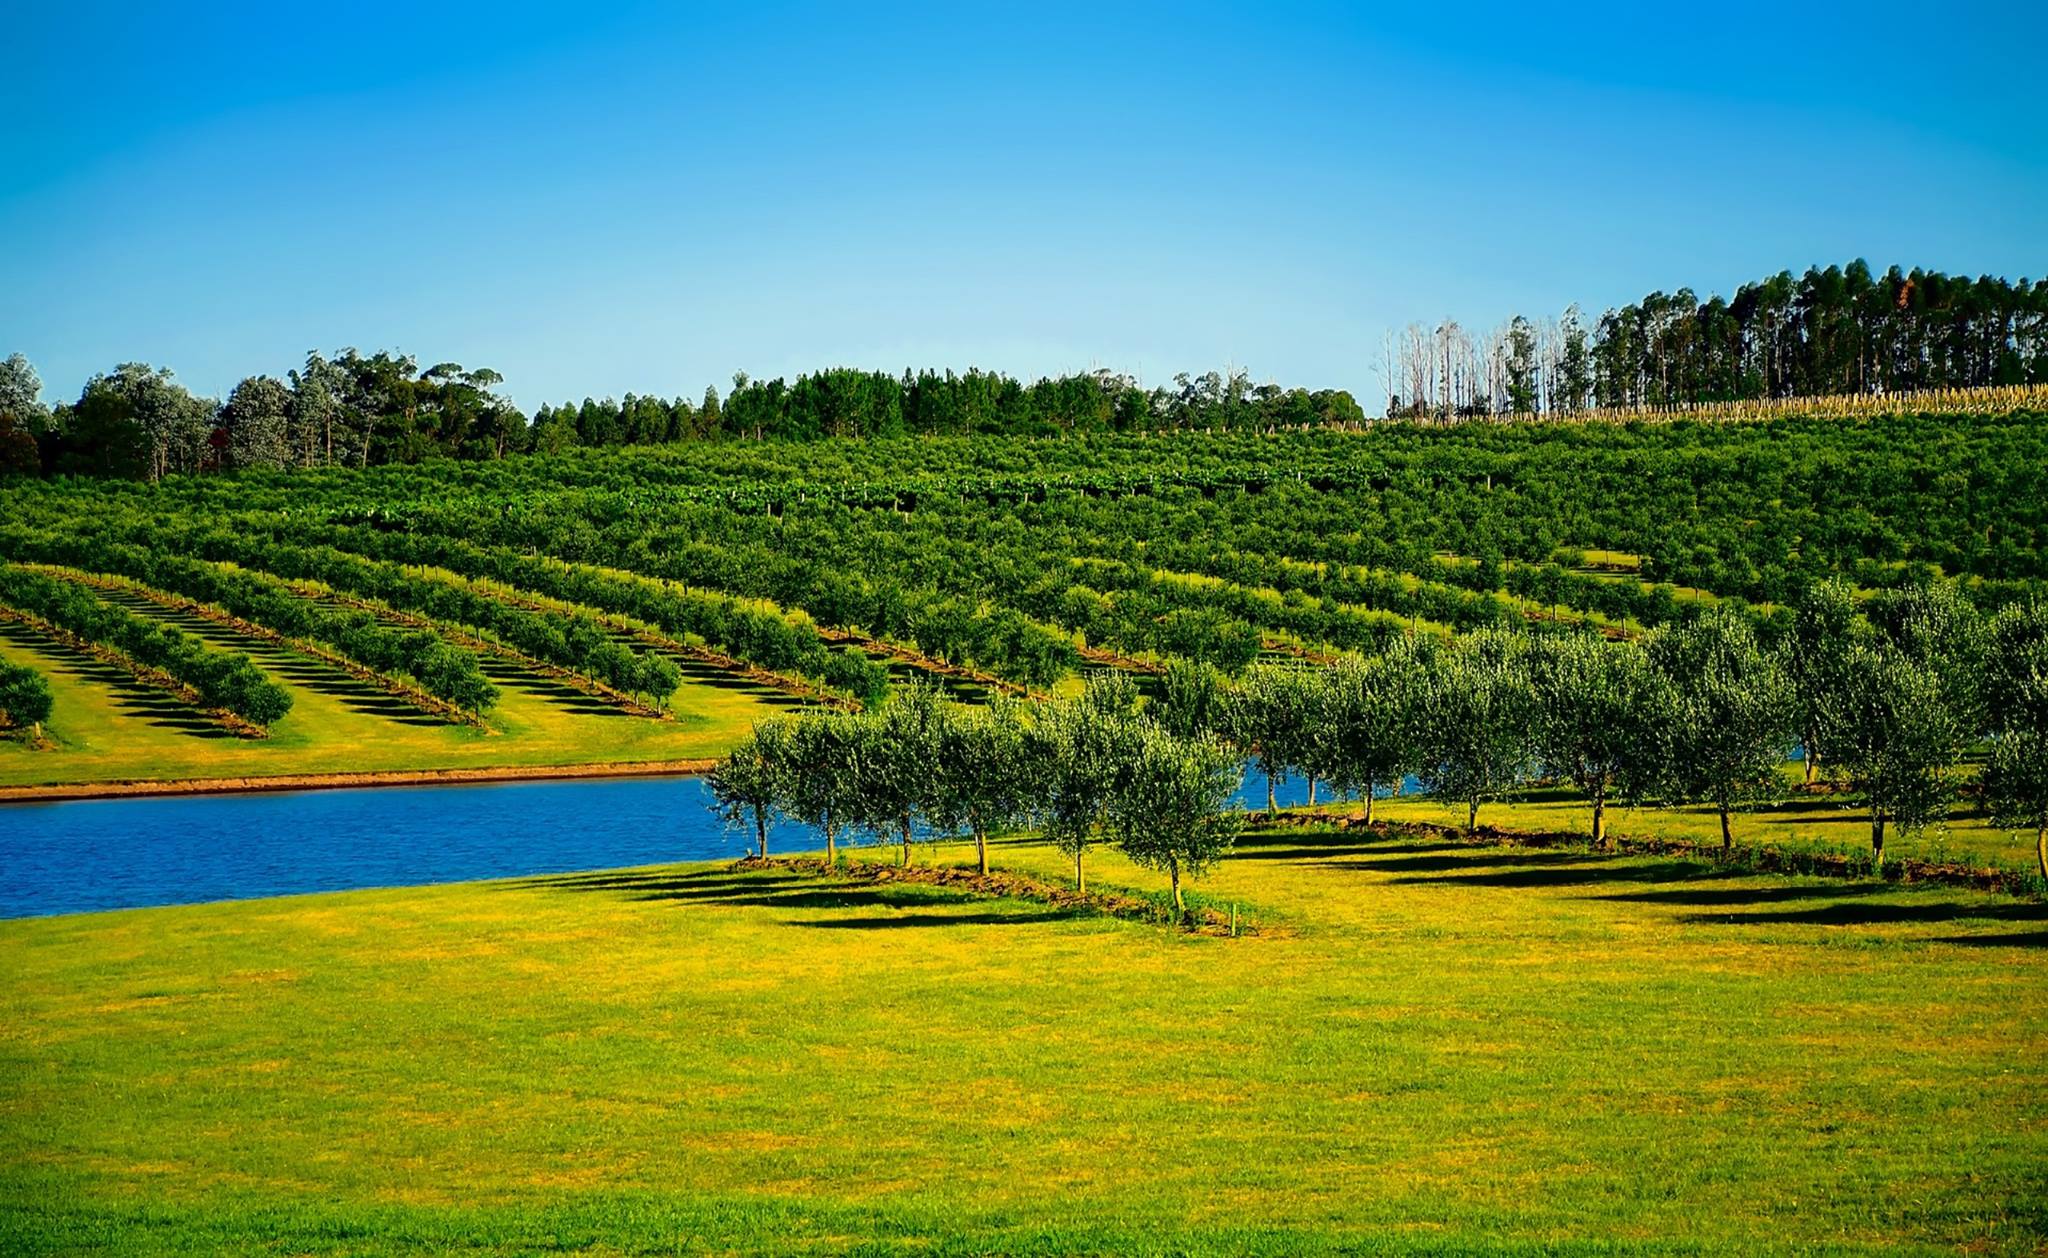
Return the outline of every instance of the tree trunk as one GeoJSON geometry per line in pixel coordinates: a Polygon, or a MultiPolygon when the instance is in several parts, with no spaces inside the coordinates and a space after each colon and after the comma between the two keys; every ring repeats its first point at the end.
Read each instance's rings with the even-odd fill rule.
{"type": "Polygon", "coordinates": [[[1813,786],[1816,780],[1818,764],[1818,757],[1809,739],[1803,750],[1803,770],[1804,784],[1808,787],[1813,786]]]}
{"type": "Polygon", "coordinates": [[[1277,806],[1275,784],[1272,774],[1267,772],[1267,811],[1269,815],[1277,813],[1277,806]]]}
{"type": "Polygon", "coordinates": [[[912,839],[912,821],[911,816],[907,811],[903,816],[901,822],[902,848],[900,865],[907,868],[910,864],[910,855],[912,839]]]}
{"type": "Polygon", "coordinates": [[[977,848],[978,870],[981,875],[986,876],[989,871],[985,830],[979,826],[975,826],[974,833],[977,848]]]}
{"type": "Polygon", "coordinates": [[[2043,880],[2048,882],[2048,822],[2044,822],[2037,830],[2037,860],[2043,880]]]}
{"type": "Polygon", "coordinates": [[[1468,801],[1468,821],[1466,834],[1468,838],[1476,837],[1476,821],[1479,805],[1478,800],[1475,798],[1468,801]]]}
{"type": "Polygon", "coordinates": [[[767,835],[763,810],[758,806],[753,809],[756,824],[758,855],[764,862],[768,856],[767,835]]]}
{"type": "Polygon", "coordinates": [[[1874,807],[1872,811],[1872,847],[1874,868],[1882,870],[1885,835],[1886,817],[1882,809],[1874,807]]]}
{"type": "Polygon", "coordinates": [[[1176,912],[1181,918],[1185,919],[1185,910],[1181,886],[1180,869],[1177,858],[1169,861],[1174,906],[1176,912]]]}
{"type": "Polygon", "coordinates": [[[828,819],[823,828],[827,844],[828,864],[837,866],[836,842],[835,838],[836,824],[828,819]]]}
{"type": "Polygon", "coordinates": [[[1317,780],[1313,775],[1307,778],[1307,805],[1312,808],[1317,804],[1317,780]]]}
{"type": "Polygon", "coordinates": [[[1364,794],[1364,821],[1366,825],[1371,826],[1373,819],[1373,814],[1376,790],[1372,781],[1368,780],[1365,785],[1364,794]]]}
{"type": "Polygon", "coordinates": [[[1719,805],[1719,816],[1724,852],[1732,849],[1732,837],[1730,813],[1730,807],[1725,801],[1719,805]]]}
{"type": "Polygon", "coordinates": [[[1606,802],[1606,791],[1603,784],[1593,794],[1593,808],[1592,841],[1595,850],[1604,850],[1606,834],[1605,806],[1606,802]]]}
{"type": "Polygon", "coordinates": [[[1074,853],[1074,867],[1077,893],[1085,894],[1085,877],[1083,867],[1084,849],[1077,847],[1074,853]]]}

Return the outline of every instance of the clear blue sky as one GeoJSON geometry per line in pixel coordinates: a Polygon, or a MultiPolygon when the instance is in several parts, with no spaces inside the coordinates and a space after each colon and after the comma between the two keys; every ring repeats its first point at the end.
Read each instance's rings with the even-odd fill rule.
{"type": "Polygon", "coordinates": [[[0,353],[27,352],[56,398],[121,360],[170,365],[196,390],[224,394],[242,374],[285,371],[312,348],[390,348],[502,370],[520,404],[636,391],[695,394],[741,369],[760,377],[827,365],[992,367],[1028,375],[1110,364],[1159,380],[1232,362],[1282,382],[1348,387],[1373,404],[1381,329],[1450,315],[1474,327],[1579,301],[1593,312],[1661,287],[1728,291],[1745,278],[1848,258],[2015,276],[2048,272],[2048,110],[2038,83],[2048,5],[1830,6],[1766,5],[1423,5],[1388,10],[1278,6],[911,8],[857,5],[482,5],[423,14],[410,7],[24,4],[5,21],[12,46],[0,86],[0,353]]]}

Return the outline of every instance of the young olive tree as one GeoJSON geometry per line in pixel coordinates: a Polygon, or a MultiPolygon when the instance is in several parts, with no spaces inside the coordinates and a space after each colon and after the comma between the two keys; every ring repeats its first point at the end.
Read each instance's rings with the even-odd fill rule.
{"type": "Polygon", "coordinates": [[[756,723],[750,735],[718,762],[707,779],[715,812],[729,825],[740,827],[751,821],[755,834],[757,855],[764,860],[768,857],[768,817],[777,810],[778,803],[788,797],[791,768],[791,727],[785,720],[756,723]]]}
{"type": "Polygon", "coordinates": [[[1749,621],[1731,610],[1716,607],[1692,620],[1660,631],[1647,647],[1650,661],[1668,689],[1668,702],[1660,706],[1671,785],[1682,798],[1710,803],[1717,809],[1724,849],[1732,847],[1731,813],[1738,803],[1769,793],[1776,784],[1795,722],[1791,691],[1781,658],[1762,648],[1749,621]]]}
{"type": "Polygon", "coordinates": [[[1990,622],[1984,690],[1989,725],[1993,734],[1990,760],[1983,779],[1986,801],[1999,824],[2030,828],[2035,832],[2037,861],[2043,880],[2048,882],[2048,604],[2036,603],[2007,607],[1990,622]]]}
{"type": "Polygon", "coordinates": [[[829,863],[837,864],[837,833],[859,819],[861,806],[861,761],[868,743],[869,725],[862,718],[848,713],[830,712],[801,717],[791,728],[787,749],[788,765],[776,807],[785,815],[823,831],[829,863]]]}
{"type": "Polygon", "coordinates": [[[33,669],[15,666],[0,661],[0,724],[27,730],[31,741],[40,741],[42,723],[48,719],[53,706],[52,693],[45,678],[33,669]]]}
{"type": "Polygon", "coordinates": [[[990,834],[1010,827],[1025,814],[1034,795],[1034,760],[1019,704],[998,695],[986,707],[948,714],[939,729],[934,802],[931,815],[935,823],[953,830],[965,826],[975,839],[978,872],[988,874],[987,840],[990,834]]]}
{"type": "Polygon", "coordinates": [[[1036,807],[1047,840],[1074,861],[1076,891],[1086,891],[1084,859],[1129,768],[1143,725],[1130,710],[1133,694],[1127,682],[1093,679],[1080,698],[1040,704],[1035,724],[1029,729],[1029,755],[1038,767],[1034,778],[1036,807]]]}
{"type": "Polygon", "coordinates": [[[1631,802],[1653,791],[1664,777],[1667,743],[1674,724],[1668,718],[1674,695],[1641,646],[1631,641],[1611,643],[1587,634],[1540,639],[1530,657],[1535,709],[1535,755],[1549,773],[1570,781],[1592,804],[1591,842],[1596,849],[1605,845],[1607,804],[1615,796],[1631,802]]]}
{"type": "Polygon", "coordinates": [[[1175,658],[1169,664],[1161,680],[1159,696],[1144,710],[1154,723],[1181,737],[1195,737],[1205,734],[1223,734],[1227,729],[1228,688],[1223,673],[1207,662],[1175,658]]]}
{"type": "Polygon", "coordinates": [[[901,865],[910,865],[914,818],[920,814],[929,818],[940,801],[938,791],[938,764],[942,737],[948,714],[937,686],[914,682],[897,688],[885,706],[872,718],[859,773],[861,813],[867,825],[884,838],[892,831],[901,838],[901,865]]]}
{"type": "Polygon", "coordinates": [[[1229,850],[1242,824],[1241,813],[1229,804],[1242,782],[1241,762],[1232,750],[1214,738],[1183,739],[1155,726],[1140,732],[1128,770],[1109,803],[1108,821],[1119,848],[1135,863],[1169,873],[1175,912],[1184,916],[1183,877],[1199,877],[1229,850]]]}
{"type": "Polygon", "coordinates": [[[1306,769],[1306,762],[1316,755],[1313,744],[1318,732],[1312,720],[1311,683],[1304,680],[1304,670],[1291,666],[1268,665],[1250,669],[1229,697],[1227,722],[1232,740],[1256,763],[1266,780],[1268,813],[1277,812],[1276,781],[1291,769],[1306,769]]]}
{"type": "Polygon", "coordinates": [[[1803,772],[1806,785],[1813,786],[1824,751],[1824,723],[1831,696],[1840,689],[1855,636],[1858,614],[1852,588],[1845,582],[1831,577],[1810,587],[1796,604],[1788,647],[1787,670],[1795,698],[1795,717],[1803,754],[1803,772]]]}
{"type": "Polygon", "coordinates": [[[1431,683],[1426,709],[1422,777],[1426,787],[1442,799],[1464,802],[1468,808],[1467,834],[1475,834],[1480,804],[1515,786],[1525,775],[1530,761],[1534,706],[1527,666],[1528,638],[1513,631],[1481,629],[1463,638],[1441,658],[1431,683]]]}
{"type": "Polygon", "coordinates": [[[1405,635],[1395,640],[1384,654],[1361,662],[1341,664],[1332,669],[1326,717],[1328,725],[1325,737],[1330,750],[1332,782],[1340,788],[1358,791],[1363,800],[1365,823],[1371,824],[1377,790],[1384,785],[1394,785],[1421,767],[1421,747],[1430,690],[1430,669],[1435,653],[1421,639],[1405,635]]]}
{"type": "Polygon", "coordinates": [[[1935,668],[1895,646],[1876,642],[1852,648],[1844,684],[1831,701],[1826,719],[1829,743],[1854,785],[1865,797],[1870,817],[1873,861],[1881,867],[1888,823],[1907,835],[1943,818],[1952,789],[1950,773],[1970,733],[1935,668]]]}

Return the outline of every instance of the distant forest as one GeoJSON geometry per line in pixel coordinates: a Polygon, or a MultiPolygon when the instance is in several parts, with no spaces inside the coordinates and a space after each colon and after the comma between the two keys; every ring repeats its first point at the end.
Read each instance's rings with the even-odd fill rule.
{"type": "MultiPolygon", "coordinates": [[[[1367,413],[1350,392],[1254,384],[1246,372],[1183,374],[1155,388],[1108,370],[1024,382],[996,372],[880,372],[841,368],[763,382],[738,374],[728,397],[708,388],[699,400],[638,395],[542,405],[525,415],[499,392],[500,373],[442,361],[422,370],[412,355],[348,350],[312,354],[295,370],[241,380],[224,401],[193,395],[166,369],[130,362],[89,380],[76,401],[45,405],[34,367],[18,354],[0,363],[0,475],[81,474],[150,479],[191,471],[367,465],[686,441],[1259,428],[1362,423],[1367,413]]],[[[1433,328],[1418,324],[1386,337],[1379,362],[1389,417],[1438,419],[1575,414],[1590,408],[1671,407],[1739,400],[2048,382],[2048,283],[1892,269],[1879,277],[1860,261],[1742,285],[1733,299],[1658,292],[1588,323],[1574,306],[1552,321],[1517,316],[1481,337],[1448,320],[1433,328]]]]}

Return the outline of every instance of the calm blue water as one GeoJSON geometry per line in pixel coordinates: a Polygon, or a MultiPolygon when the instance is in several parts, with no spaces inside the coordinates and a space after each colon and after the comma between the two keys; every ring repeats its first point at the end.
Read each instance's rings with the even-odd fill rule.
{"type": "MultiPolygon", "coordinates": [[[[0,805],[0,918],[360,888],[505,877],[689,860],[736,858],[745,853],[750,836],[724,827],[709,813],[703,781],[693,778],[640,778],[383,788],[0,805]]],[[[821,848],[823,840],[807,827],[784,823],[771,830],[771,850],[821,848]]],[[[1248,807],[1264,807],[1264,778],[1253,769],[1239,797],[1248,807]]],[[[1282,782],[1281,802],[1303,802],[1304,783],[1282,782]]]]}

